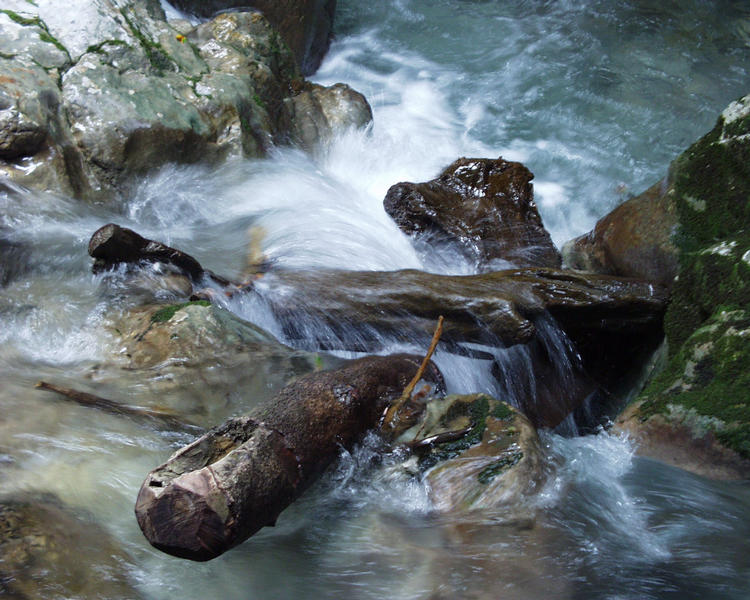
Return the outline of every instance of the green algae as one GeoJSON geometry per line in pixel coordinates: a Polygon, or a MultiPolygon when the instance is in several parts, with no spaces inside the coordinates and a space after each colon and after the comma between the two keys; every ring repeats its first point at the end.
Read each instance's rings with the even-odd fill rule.
{"type": "Polygon", "coordinates": [[[169,321],[178,311],[190,306],[202,306],[206,307],[211,305],[210,301],[201,300],[197,301],[194,301],[166,306],[156,311],[151,317],[151,323],[161,323],[169,321]]]}
{"type": "Polygon", "coordinates": [[[4,13],[12,20],[17,23],[24,26],[35,26],[40,29],[39,36],[40,40],[53,45],[66,55],[69,63],[72,63],[71,55],[67,49],[58,39],[53,36],[45,22],[37,16],[29,17],[25,17],[9,9],[0,9],[0,13],[4,13]]]}
{"type": "Polygon", "coordinates": [[[524,455],[523,451],[517,451],[508,454],[494,461],[477,474],[477,478],[479,482],[485,485],[489,484],[493,480],[508,469],[514,466],[523,459],[524,455]]]}

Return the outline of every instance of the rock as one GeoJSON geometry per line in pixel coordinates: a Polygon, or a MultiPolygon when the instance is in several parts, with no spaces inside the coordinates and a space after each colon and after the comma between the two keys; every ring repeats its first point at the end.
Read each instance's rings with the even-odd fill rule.
{"type": "Polygon", "coordinates": [[[273,525],[277,517],[339,455],[340,447],[349,448],[377,423],[385,408],[397,398],[419,367],[420,358],[407,355],[395,355],[384,357],[368,357],[350,362],[339,369],[306,375],[284,388],[274,400],[258,407],[247,416],[234,418],[174,454],[167,462],[150,473],[141,488],[136,504],[136,514],[140,526],[151,545],[176,556],[198,560],[209,560],[240,543],[266,525],[273,525]]]}
{"type": "Polygon", "coordinates": [[[671,166],[670,176],[679,227],[675,242],[679,252],[679,273],[674,285],[664,324],[669,353],[664,371],[652,380],[627,414],[628,428],[637,430],[645,451],[666,446],[670,451],[657,450],[657,458],[672,456],[684,466],[710,476],[747,478],[750,473],[750,399],[747,374],[750,370],[750,276],[750,110],[750,95],[728,106],[719,118],[714,129],[687,149],[671,166]],[[682,459],[693,449],[696,453],[690,461],[682,459]]]}
{"type": "Polygon", "coordinates": [[[417,434],[421,440],[437,439],[449,432],[462,432],[459,437],[452,436],[442,443],[423,444],[416,451],[422,469],[428,469],[425,475],[435,510],[449,514],[460,514],[465,511],[496,509],[500,507],[519,506],[538,490],[545,478],[546,463],[537,433],[527,418],[509,405],[483,394],[465,396],[448,396],[442,399],[432,398],[425,403],[425,415],[416,425],[400,436],[399,441],[412,441],[417,434]]]}
{"type": "Polygon", "coordinates": [[[336,84],[327,88],[316,84],[309,84],[302,91],[285,100],[292,122],[290,133],[292,140],[307,150],[313,150],[317,145],[328,142],[335,134],[351,129],[361,129],[372,123],[372,110],[364,96],[344,84],[336,84]]]}
{"type": "Polygon", "coordinates": [[[260,10],[274,27],[278,29],[284,41],[290,48],[303,75],[310,75],[316,71],[329,47],[333,26],[334,15],[337,0],[172,0],[172,4],[182,10],[203,17],[213,17],[217,12],[232,9],[243,9],[250,7],[260,10]]]}
{"type": "Polygon", "coordinates": [[[112,356],[103,360],[89,375],[94,383],[111,395],[113,390],[121,390],[127,402],[170,412],[194,424],[208,426],[239,410],[249,410],[256,403],[271,396],[294,378],[318,369],[339,364],[340,360],[322,355],[293,350],[279,343],[269,334],[223,309],[205,302],[187,302],[137,308],[111,319],[111,330],[115,336],[112,356]]]}
{"type": "Polygon", "coordinates": [[[514,266],[560,267],[561,258],[542,222],[533,199],[532,173],[522,164],[503,160],[461,158],[446,168],[438,178],[425,183],[399,183],[389,189],[384,201],[385,210],[405,233],[419,238],[429,237],[430,243],[449,244],[460,250],[483,271],[514,266]]]}
{"type": "Polygon", "coordinates": [[[0,500],[0,595],[26,600],[43,600],[51,598],[141,598],[141,596],[128,579],[128,559],[104,529],[89,519],[75,516],[53,496],[36,494],[4,498],[0,500]]]}
{"type": "MultiPolygon", "coordinates": [[[[667,295],[661,287],[638,281],[548,269],[525,269],[470,276],[444,276],[415,271],[379,272],[269,272],[255,282],[252,293],[274,313],[288,342],[312,349],[378,352],[397,342],[427,347],[439,314],[446,318],[438,349],[496,361],[495,347],[523,345],[525,365],[532,365],[528,394],[517,401],[536,427],[555,427],[572,411],[590,399],[596,407],[610,404],[609,394],[588,398],[599,388],[619,393],[614,384],[638,370],[641,360],[657,347],[663,335],[661,326],[667,295]],[[550,352],[567,354],[567,370],[558,364],[561,358],[550,359],[550,352]],[[555,351],[548,347],[550,336],[554,336],[555,351]]],[[[498,382],[505,376],[500,368],[495,369],[498,382]]]]}
{"type": "Polygon", "coordinates": [[[319,89],[316,94],[320,114],[303,114],[304,95],[295,106],[292,96],[305,87],[291,52],[268,21],[259,12],[225,13],[193,28],[181,22],[167,23],[159,2],[152,0],[124,0],[115,4],[105,0],[73,0],[61,11],[61,0],[10,0],[0,13],[0,174],[33,189],[49,189],[92,201],[113,202],[133,184],[133,179],[168,162],[217,162],[232,156],[262,157],[272,145],[288,141],[293,132],[306,130],[306,143],[317,130],[310,123],[323,127],[322,134],[329,135],[332,128],[360,123],[366,101],[348,88],[319,89]]]}
{"type": "Polygon", "coordinates": [[[678,265],[678,250],[671,239],[677,227],[677,217],[671,184],[666,180],[656,184],[640,195],[626,201],[600,220],[592,231],[566,243],[562,251],[564,262],[570,268],[593,272],[645,279],[670,288],[677,273],[678,265]]]}

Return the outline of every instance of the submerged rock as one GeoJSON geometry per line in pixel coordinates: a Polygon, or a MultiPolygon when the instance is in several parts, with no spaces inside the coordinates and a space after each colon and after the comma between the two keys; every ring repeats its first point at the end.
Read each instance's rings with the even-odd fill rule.
{"type": "Polygon", "coordinates": [[[671,238],[677,227],[677,217],[672,186],[666,180],[656,184],[640,195],[626,201],[600,220],[592,231],[566,243],[562,251],[565,264],[571,268],[593,272],[645,279],[668,287],[672,285],[678,269],[678,250],[671,238]]]}
{"type": "MultiPolygon", "coordinates": [[[[81,198],[108,201],[132,184],[132,178],[169,162],[219,161],[229,156],[263,157],[270,145],[287,141],[293,132],[323,118],[295,111],[294,95],[304,87],[292,54],[272,25],[258,12],[223,13],[194,28],[182,22],[168,23],[159,3],[153,0],[124,0],[115,4],[101,0],[73,0],[73,6],[54,0],[36,3],[11,0],[0,11],[0,172],[16,182],[37,189],[50,189],[81,198]],[[76,10],[78,18],[70,22],[60,14],[76,10]]],[[[339,125],[348,125],[366,103],[357,93],[321,89],[318,95],[331,99],[324,111],[327,136],[339,125]]]]}
{"type": "Polygon", "coordinates": [[[750,383],[747,376],[750,367],[750,255],[750,95],[728,106],[719,118],[714,129],[686,150],[671,166],[672,193],[678,222],[678,235],[673,239],[679,251],[679,271],[665,317],[665,330],[669,351],[666,367],[648,386],[624,418],[629,429],[637,432],[645,453],[655,451],[657,456],[710,476],[747,478],[750,474],[750,383]]]}
{"type": "Polygon", "coordinates": [[[128,559],[111,537],[98,525],[88,519],[75,516],[54,497],[37,495],[0,498],[0,595],[26,600],[46,600],[52,598],[141,598],[128,577],[128,559]]]}
{"type": "Polygon", "coordinates": [[[147,407],[167,411],[194,424],[208,426],[239,410],[248,410],[257,403],[271,396],[294,378],[326,366],[338,364],[338,360],[327,356],[294,350],[279,343],[269,334],[223,309],[204,301],[136,308],[112,320],[111,330],[115,336],[113,347],[115,351],[110,360],[103,361],[88,375],[111,396],[113,390],[127,391],[128,403],[136,402],[147,407]]]}
{"type": "Polygon", "coordinates": [[[428,238],[431,244],[447,244],[455,247],[477,263],[480,270],[485,271],[509,266],[560,267],[561,258],[542,222],[533,199],[532,174],[523,164],[502,160],[460,158],[446,168],[438,178],[425,183],[399,183],[390,188],[384,200],[385,209],[403,231],[418,238],[428,238]]]}
{"type": "Polygon", "coordinates": [[[280,33],[284,41],[291,50],[303,75],[310,75],[316,71],[329,47],[331,37],[336,6],[336,0],[171,0],[173,5],[187,12],[203,17],[213,17],[220,11],[235,9],[241,10],[251,7],[259,10],[280,33]]]}

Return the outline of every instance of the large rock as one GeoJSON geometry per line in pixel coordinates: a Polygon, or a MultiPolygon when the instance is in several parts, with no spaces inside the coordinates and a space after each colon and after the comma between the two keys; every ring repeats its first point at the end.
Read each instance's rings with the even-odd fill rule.
{"type": "MultiPolygon", "coordinates": [[[[672,455],[677,463],[711,476],[747,478],[750,474],[750,395],[747,374],[750,370],[750,275],[750,95],[728,106],[719,118],[714,129],[686,150],[672,165],[670,174],[679,227],[675,242],[679,250],[679,271],[665,317],[665,330],[669,351],[666,368],[648,386],[628,414],[628,427],[642,439],[644,451],[665,445],[665,441],[676,441],[672,455]],[[694,458],[690,462],[679,458],[691,452],[694,458]]],[[[671,454],[660,449],[656,457],[665,458],[671,454]]]]}
{"type": "Polygon", "coordinates": [[[502,160],[460,158],[446,168],[438,178],[425,183],[399,183],[389,189],[384,201],[385,209],[403,231],[418,238],[427,237],[431,243],[452,245],[461,251],[483,271],[510,266],[558,267],[562,260],[542,222],[533,199],[532,174],[523,164],[502,160]]]}
{"type": "Polygon", "coordinates": [[[678,249],[671,239],[677,227],[677,216],[672,187],[667,179],[656,184],[640,195],[626,201],[600,220],[592,231],[566,243],[562,251],[566,266],[579,270],[644,279],[670,287],[678,270],[678,249]]]}
{"type": "Polygon", "coordinates": [[[89,375],[96,386],[119,398],[119,390],[128,402],[167,411],[188,422],[202,426],[209,426],[239,410],[249,410],[253,405],[271,396],[294,378],[340,361],[324,355],[293,350],[280,344],[266,332],[223,309],[205,302],[186,302],[137,308],[111,319],[110,329],[113,335],[113,355],[100,363],[89,375]]]}
{"type": "MultiPolygon", "coordinates": [[[[444,276],[409,270],[393,272],[270,272],[255,282],[252,294],[275,315],[288,342],[308,348],[376,352],[387,348],[396,341],[426,347],[439,315],[446,317],[439,349],[495,361],[494,348],[519,345],[532,368],[528,396],[516,399],[535,426],[554,427],[599,388],[614,389],[614,383],[638,365],[643,354],[652,351],[663,337],[661,323],[667,299],[666,290],[646,282],[548,269],[523,269],[468,276],[444,276]],[[556,363],[567,359],[567,370],[556,363]],[[550,353],[567,355],[550,359],[550,353]]],[[[503,367],[496,364],[499,381],[503,376],[503,367]]]]}
{"type": "Polygon", "coordinates": [[[292,51],[303,75],[313,74],[318,67],[329,46],[332,32],[336,0],[172,0],[171,4],[187,12],[204,17],[211,17],[220,11],[232,9],[244,9],[251,7],[260,10],[268,19],[273,26],[279,30],[284,41],[292,51]]]}
{"type": "Polygon", "coordinates": [[[324,136],[340,125],[361,124],[363,99],[351,90],[318,91],[329,104],[311,106],[312,113],[295,107],[294,96],[305,89],[292,54],[268,21],[259,12],[225,13],[195,27],[183,21],[167,22],[159,3],[152,0],[85,1],[73,0],[73,5],[56,0],[25,1],[9,0],[0,13],[0,173],[34,189],[50,189],[83,198],[107,200],[126,190],[135,176],[169,162],[221,161],[229,156],[263,157],[270,145],[290,140],[301,129],[317,132],[309,123],[325,123],[324,136]],[[74,20],[64,14],[77,14],[74,20]]]}
{"type": "Polygon", "coordinates": [[[88,518],[82,518],[67,510],[54,496],[35,494],[0,499],[0,595],[19,600],[45,600],[51,598],[138,598],[142,597],[128,579],[128,558],[103,528],[88,518]]]}

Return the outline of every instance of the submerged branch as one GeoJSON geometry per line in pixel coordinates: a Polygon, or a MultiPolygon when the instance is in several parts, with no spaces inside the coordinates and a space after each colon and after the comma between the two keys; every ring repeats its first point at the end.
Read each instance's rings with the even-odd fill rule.
{"type": "Polygon", "coordinates": [[[175,429],[195,431],[198,427],[181,420],[174,415],[167,412],[147,409],[126,405],[92,394],[46,382],[40,381],[35,384],[35,388],[55,392],[75,402],[80,405],[97,409],[116,415],[132,416],[153,421],[170,429],[175,429]]]}

